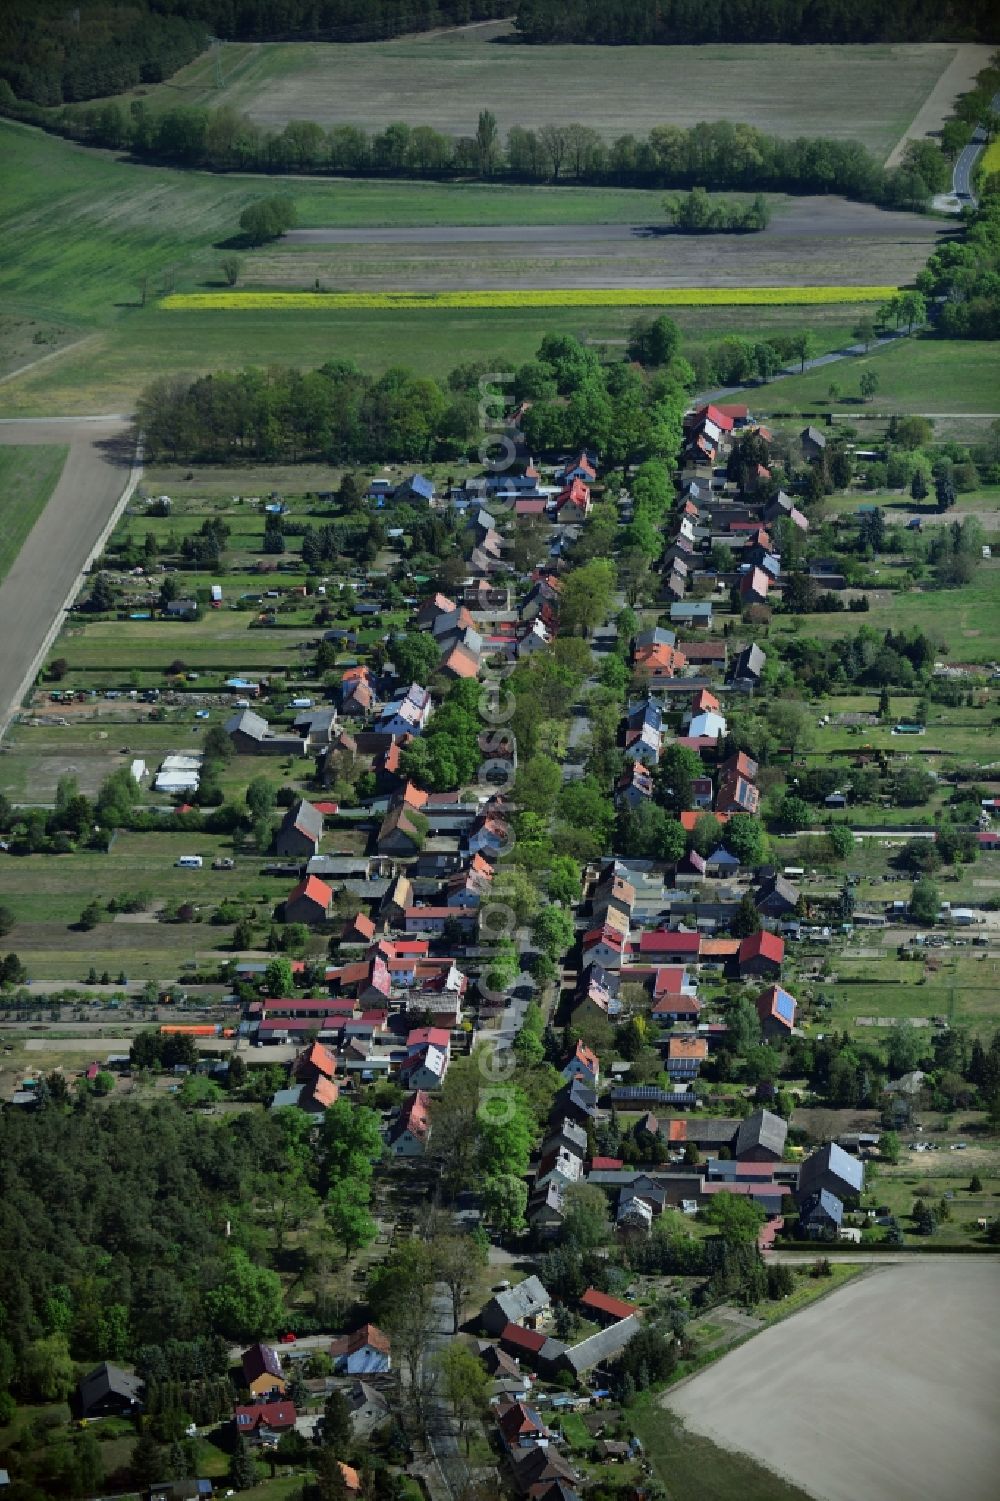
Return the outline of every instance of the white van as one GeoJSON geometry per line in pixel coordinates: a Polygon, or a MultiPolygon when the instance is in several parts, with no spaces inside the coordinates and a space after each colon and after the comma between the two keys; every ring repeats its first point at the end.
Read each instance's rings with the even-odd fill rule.
{"type": "Polygon", "coordinates": [[[196,855],[185,855],[178,858],[175,863],[177,867],[192,868],[202,868],[203,864],[203,857],[196,855]]]}

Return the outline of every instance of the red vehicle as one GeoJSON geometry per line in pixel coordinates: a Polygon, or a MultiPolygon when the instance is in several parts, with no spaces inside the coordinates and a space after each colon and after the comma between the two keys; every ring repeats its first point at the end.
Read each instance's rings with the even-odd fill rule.
{"type": "Polygon", "coordinates": [[[295,1343],[298,1337],[294,1332],[287,1332],[281,1336],[280,1342],[285,1344],[295,1343]]]}

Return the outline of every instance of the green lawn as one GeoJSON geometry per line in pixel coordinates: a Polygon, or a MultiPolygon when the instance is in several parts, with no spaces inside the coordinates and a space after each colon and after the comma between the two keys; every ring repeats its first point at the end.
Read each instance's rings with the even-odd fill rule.
{"type": "Polygon", "coordinates": [[[971,583],[959,589],[937,589],[930,587],[907,592],[869,591],[870,609],[864,615],[817,614],[802,618],[780,615],[774,617],[770,632],[782,635],[790,632],[823,639],[851,634],[861,625],[880,631],[922,627],[947,645],[942,654],[953,662],[988,663],[1000,658],[1000,612],[996,607],[996,592],[999,570],[997,559],[979,566],[971,583]]]}
{"type": "Polygon", "coordinates": [[[930,1242],[950,1244],[982,1240],[976,1221],[982,1217],[993,1220],[1000,1212],[1000,1179],[988,1176],[982,1166],[969,1164],[966,1153],[952,1153],[945,1148],[933,1154],[933,1168],[930,1172],[914,1171],[916,1165],[924,1166],[932,1159],[903,1150],[898,1167],[892,1168],[880,1165],[877,1177],[866,1200],[888,1207],[899,1220],[907,1236],[916,1245],[927,1243],[924,1236],[915,1235],[911,1218],[919,1189],[927,1190],[927,1199],[937,1214],[946,1193],[954,1194],[948,1202],[950,1211],[948,1219],[939,1219],[930,1242]],[[977,1172],[983,1185],[982,1190],[972,1194],[968,1187],[973,1171],[977,1172]]]}
{"type": "Polygon", "coordinates": [[[0,581],[7,574],[59,479],[68,450],[65,446],[39,445],[35,446],[0,446],[0,581]]]}
{"type": "Polygon", "coordinates": [[[844,415],[903,412],[930,414],[969,413],[1000,414],[1000,349],[995,341],[951,341],[929,337],[905,340],[879,349],[836,366],[826,367],[802,376],[786,377],[754,395],[754,407],[762,413],[818,412],[830,407],[828,392],[831,382],[837,382],[843,394],[833,404],[835,411],[844,415]],[[878,375],[879,390],[871,403],[861,403],[858,393],[861,374],[868,368],[878,375]]]}
{"type": "Polygon", "coordinates": [[[806,1494],[745,1454],[721,1448],[708,1439],[689,1431],[667,1410],[659,1406],[655,1397],[628,1411],[630,1419],[645,1448],[646,1453],[671,1501],[785,1501],[808,1501],[806,1494]]]}

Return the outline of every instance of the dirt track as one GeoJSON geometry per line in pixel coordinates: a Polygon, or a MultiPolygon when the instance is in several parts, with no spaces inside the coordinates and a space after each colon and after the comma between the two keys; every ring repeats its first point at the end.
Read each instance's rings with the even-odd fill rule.
{"type": "Polygon", "coordinates": [[[5,731],[26,684],[62,620],[64,608],[108,527],[129,480],[132,457],[126,418],[116,415],[98,418],[23,419],[0,421],[0,443],[14,445],[69,443],[69,453],[58,483],[0,589],[0,736],[5,731]]]}
{"type": "Polygon", "coordinates": [[[246,283],[265,286],[304,286],[317,280],[341,287],[406,286],[423,291],[443,287],[672,286],[904,284],[923,266],[936,238],[951,227],[937,220],[829,197],[780,201],[768,227],[763,233],[692,236],[672,233],[662,224],[517,225],[402,228],[301,229],[290,232],[279,244],[253,256],[246,267],[246,283]]]}
{"type": "Polygon", "coordinates": [[[680,1388],[664,1402],[693,1430],[723,1446],[747,1452],[823,1501],[937,1501],[945,1495],[965,1501],[994,1501],[1000,1464],[1000,1428],[996,1423],[1000,1372],[1000,1351],[993,1332],[1000,1295],[1000,1265],[994,1259],[928,1257],[919,1263],[879,1267],[823,1301],[762,1333],[680,1388]]]}

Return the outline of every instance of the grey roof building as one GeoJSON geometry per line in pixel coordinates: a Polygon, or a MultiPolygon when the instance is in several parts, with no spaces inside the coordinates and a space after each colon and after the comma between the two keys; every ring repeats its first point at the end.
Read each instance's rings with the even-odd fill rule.
{"type": "Polygon", "coordinates": [[[324,821],[322,813],[309,801],[302,799],[286,810],[276,838],[276,852],[281,855],[310,857],[315,855],[324,831],[324,821]]]}
{"type": "Polygon", "coordinates": [[[480,1321],[489,1332],[499,1335],[508,1323],[513,1323],[533,1327],[539,1318],[547,1312],[550,1306],[549,1294],[537,1276],[532,1275],[514,1287],[493,1296],[484,1306],[481,1312],[480,1321]]]}
{"type": "Polygon", "coordinates": [[[864,1185],[864,1167],[861,1161],[851,1156],[835,1143],[828,1143],[810,1156],[803,1164],[799,1175],[798,1196],[800,1201],[825,1189],[839,1197],[860,1195],[864,1185]]]}
{"type": "Polygon", "coordinates": [[[783,1155],[787,1134],[787,1125],[784,1119],[765,1109],[755,1112],[741,1122],[736,1137],[734,1154],[737,1160],[780,1160],[783,1155]]]}
{"type": "Polygon", "coordinates": [[[577,1375],[583,1374],[606,1361],[612,1361],[619,1356],[634,1336],[638,1333],[641,1326],[639,1316],[633,1315],[613,1324],[566,1350],[562,1358],[565,1367],[577,1375]]]}
{"type": "Polygon", "coordinates": [[[144,1384],[140,1378],[113,1364],[104,1361],[80,1381],[78,1389],[80,1416],[91,1417],[114,1414],[127,1415],[136,1409],[141,1403],[144,1384]]]}

